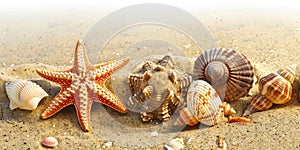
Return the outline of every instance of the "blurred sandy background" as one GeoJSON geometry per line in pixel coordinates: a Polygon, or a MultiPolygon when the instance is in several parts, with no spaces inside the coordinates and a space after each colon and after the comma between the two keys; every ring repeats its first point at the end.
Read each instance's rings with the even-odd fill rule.
{"type": "MultiPolygon", "coordinates": [[[[106,141],[114,142],[112,149],[131,149],[140,147],[151,149],[163,149],[163,144],[171,138],[178,137],[184,138],[186,149],[217,149],[216,136],[220,134],[225,138],[229,149],[300,149],[300,105],[295,94],[298,89],[296,81],[294,85],[294,92],[293,99],[287,104],[273,106],[270,110],[253,114],[251,118],[255,120],[257,124],[245,124],[235,123],[231,124],[223,122],[213,127],[208,128],[200,126],[185,128],[182,132],[172,131],[154,123],[146,124],[141,123],[137,114],[132,112],[122,115],[108,108],[104,108],[99,104],[94,103],[91,115],[92,133],[83,133],[79,125],[73,105],[62,110],[56,115],[46,120],[39,119],[39,115],[51,98],[43,99],[36,111],[9,110],[9,102],[4,89],[4,83],[9,80],[20,79],[30,79],[37,80],[52,98],[59,91],[59,87],[44,81],[35,74],[34,69],[40,63],[66,68],[71,67],[76,40],[83,38],[87,31],[99,20],[106,15],[125,6],[129,6],[138,2],[103,1],[103,2],[90,1],[86,3],[75,1],[55,1],[44,4],[33,0],[32,4],[16,1],[1,5],[0,14],[0,135],[1,149],[43,149],[39,142],[46,136],[55,136],[59,142],[57,149],[100,149],[106,141]],[[158,130],[159,136],[151,137],[150,133],[158,130]]],[[[163,2],[183,9],[195,16],[204,24],[215,38],[220,47],[232,48],[244,54],[257,66],[266,73],[273,72],[280,68],[293,63],[300,65],[300,15],[299,6],[295,1],[247,1],[243,4],[238,4],[238,1],[212,1],[204,3],[169,1],[163,2]]],[[[126,31],[106,45],[108,49],[123,49],[129,34],[133,30],[137,33],[129,35],[133,37],[144,31],[142,27],[126,31]]],[[[249,103],[250,97],[246,97],[232,103],[233,107],[239,112],[235,115],[240,116],[249,103]]],[[[189,42],[184,38],[173,39],[170,35],[170,39],[183,46],[189,42]]],[[[198,53],[191,53],[192,57],[197,57],[198,53]]],[[[122,73],[130,71],[127,66],[122,73]]],[[[167,28],[162,30],[167,32],[167,28]]]]}

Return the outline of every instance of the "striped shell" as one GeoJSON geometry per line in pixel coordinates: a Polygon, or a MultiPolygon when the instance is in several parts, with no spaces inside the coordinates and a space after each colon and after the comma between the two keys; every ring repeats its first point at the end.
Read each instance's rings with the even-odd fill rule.
{"type": "Polygon", "coordinates": [[[208,50],[203,53],[196,59],[194,67],[194,77],[193,75],[194,80],[204,80],[210,83],[215,89],[221,98],[223,100],[227,101],[232,101],[242,97],[246,96],[251,88],[254,80],[254,71],[253,67],[248,59],[244,55],[240,54],[235,51],[230,49],[218,48],[213,48],[215,49],[208,50]]]}
{"type": "Polygon", "coordinates": [[[17,80],[19,81],[15,81],[7,82],[5,85],[6,92],[10,101],[10,106],[9,106],[11,110],[18,108],[26,110],[35,110],[37,107],[42,98],[43,98],[49,95],[40,87],[40,86],[33,82],[25,80],[17,80]]]}
{"type": "Polygon", "coordinates": [[[255,96],[251,99],[251,103],[248,107],[246,111],[244,112],[243,116],[247,116],[251,114],[260,110],[261,111],[269,109],[273,104],[284,104],[290,101],[292,96],[292,83],[294,82],[294,78],[296,67],[295,63],[292,65],[287,67],[283,69],[281,69],[275,73],[271,73],[266,76],[261,78],[259,82],[259,94],[255,96]]]}
{"type": "Polygon", "coordinates": [[[192,126],[198,123],[199,122],[203,123],[203,124],[211,126],[217,124],[220,119],[218,118],[222,116],[222,113],[228,114],[232,114],[236,112],[225,102],[223,104],[222,102],[216,91],[214,89],[210,84],[203,80],[197,80],[192,82],[188,90],[187,97],[187,107],[183,108],[180,112],[180,116],[177,119],[174,124],[176,126],[181,125],[187,125],[185,124],[192,126]]]}
{"type": "Polygon", "coordinates": [[[130,98],[127,105],[131,107],[141,108],[140,112],[142,121],[146,122],[154,119],[158,119],[164,121],[168,120],[175,111],[179,105],[184,103],[182,93],[187,87],[193,78],[189,75],[185,75],[179,78],[176,70],[174,70],[174,60],[168,55],[163,58],[157,62],[153,62],[149,61],[145,62],[141,67],[137,69],[139,71],[131,73],[128,77],[128,83],[133,97],[130,98]]]}

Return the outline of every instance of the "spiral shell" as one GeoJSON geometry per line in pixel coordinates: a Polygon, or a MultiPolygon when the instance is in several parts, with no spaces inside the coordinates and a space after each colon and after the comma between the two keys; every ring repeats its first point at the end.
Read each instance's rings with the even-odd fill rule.
{"type": "Polygon", "coordinates": [[[246,96],[251,88],[254,80],[254,71],[253,67],[248,59],[244,55],[240,54],[235,51],[230,49],[218,48],[213,48],[215,49],[208,50],[203,53],[196,59],[194,67],[194,80],[204,80],[210,83],[215,89],[221,98],[223,100],[227,101],[232,101],[242,97],[246,96]]]}
{"type": "Polygon", "coordinates": [[[214,89],[210,84],[205,81],[201,80],[197,80],[192,82],[188,90],[187,97],[187,107],[183,108],[180,112],[180,116],[177,119],[174,124],[176,126],[188,125],[192,126],[198,123],[199,122],[203,123],[203,124],[211,126],[217,124],[220,119],[219,119],[222,115],[224,113],[228,114],[232,114],[236,112],[226,103],[222,103],[221,99],[220,98],[214,89]],[[226,110],[226,112],[223,111],[226,110]]]}
{"type": "Polygon", "coordinates": [[[33,82],[25,80],[17,80],[19,81],[15,81],[7,82],[5,85],[6,90],[9,100],[10,98],[10,106],[9,106],[11,110],[18,108],[26,110],[34,110],[38,107],[37,106],[41,99],[49,95],[40,87],[40,86],[33,82]]]}
{"type": "Polygon", "coordinates": [[[248,107],[246,111],[244,112],[243,116],[247,116],[255,112],[260,110],[261,111],[269,109],[273,104],[282,104],[286,103],[290,101],[292,96],[292,83],[294,82],[294,78],[296,67],[295,63],[292,65],[286,67],[286,68],[278,70],[277,73],[271,73],[266,76],[261,78],[259,82],[259,94],[255,96],[251,99],[251,103],[248,107]]]}
{"type": "Polygon", "coordinates": [[[170,117],[175,111],[179,105],[183,105],[184,102],[183,97],[183,91],[185,91],[192,80],[192,77],[186,74],[179,76],[179,71],[174,69],[174,61],[170,55],[167,55],[157,62],[147,61],[138,66],[133,73],[129,74],[128,78],[128,82],[129,86],[132,96],[129,100],[127,105],[130,107],[141,108],[140,112],[142,121],[146,122],[151,120],[156,119],[164,121],[169,120],[170,117]]]}

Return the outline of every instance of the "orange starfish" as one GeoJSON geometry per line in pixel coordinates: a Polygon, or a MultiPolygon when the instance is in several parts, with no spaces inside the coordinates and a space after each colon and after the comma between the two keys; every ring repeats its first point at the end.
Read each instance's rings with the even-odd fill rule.
{"type": "Polygon", "coordinates": [[[61,71],[47,70],[36,70],[39,75],[44,78],[53,82],[57,83],[61,85],[61,89],[59,93],[53,98],[42,113],[41,116],[42,119],[46,119],[52,116],[68,105],[74,104],[76,109],[77,114],[80,125],[85,132],[90,132],[90,112],[93,101],[102,103],[114,109],[119,112],[124,113],[128,112],[125,105],[110,91],[105,87],[105,82],[110,76],[111,78],[112,73],[119,69],[128,63],[130,59],[124,59],[112,61],[92,66],[89,63],[89,61],[86,55],[86,51],[83,41],[78,40],[75,51],[74,63],[72,68],[68,70],[61,71]],[[79,47],[83,47],[80,49],[79,47]]]}

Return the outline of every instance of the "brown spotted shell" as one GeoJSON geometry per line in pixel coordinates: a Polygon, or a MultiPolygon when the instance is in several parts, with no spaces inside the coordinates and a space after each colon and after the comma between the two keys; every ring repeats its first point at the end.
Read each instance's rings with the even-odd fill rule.
{"type": "Polygon", "coordinates": [[[225,102],[223,104],[217,93],[214,89],[210,84],[203,80],[195,80],[197,81],[193,81],[189,87],[187,95],[187,107],[183,108],[180,112],[180,116],[177,119],[174,124],[176,126],[181,126],[188,125],[192,126],[200,122],[203,124],[207,125],[212,126],[218,123],[222,115],[229,115],[235,113],[235,111],[231,108],[229,104],[225,102]]]}
{"type": "Polygon", "coordinates": [[[194,66],[194,74],[193,76],[194,80],[204,80],[210,83],[215,89],[221,98],[223,100],[227,101],[232,101],[242,97],[246,96],[251,88],[254,81],[254,71],[253,67],[248,59],[243,55],[235,51],[230,49],[220,48],[213,48],[215,49],[208,50],[202,53],[196,60],[194,66]]]}
{"type": "Polygon", "coordinates": [[[179,78],[176,70],[174,70],[174,60],[168,55],[156,62],[148,61],[144,63],[140,69],[136,72],[129,74],[128,78],[128,82],[132,96],[128,102],[129,107],[138,107],[143,109],[140,110],[141,116],[142,121],[149,121],[152,119],[158,119],[163,121],[168,120],[175,111],[180,104],[184,105],[183,95],[183,91],[186,91],[187,87],[192,80],[192,77],[186,74],[179,78]]]}
{"type": "Polygon", "coordinates": [[[259,82],[259,93],[261,94],[256,95],[251,99],[251,103],[248,107],[246,111],[244,112],[243,116],[247,116],[257,111],[261,111],[269,109],[273,104],[284,104],[290,101],[292,96],[292,83],[294,82],[294,78],[296,67],[296,65],[292,65],[282,69],[281,69],[275,73],[271,73],[266,76],[262,77],[259,82]]]}

